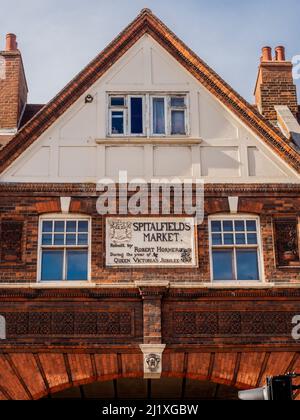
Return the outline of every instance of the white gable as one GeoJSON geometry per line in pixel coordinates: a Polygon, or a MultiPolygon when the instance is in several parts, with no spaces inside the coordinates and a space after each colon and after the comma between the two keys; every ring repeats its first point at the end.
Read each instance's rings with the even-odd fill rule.
{"type": "Polygon", "coordinates": [[[300,181],[300,176],[282,160],[260,139],[197,81],[167,52],[149,36],[145,35],[55,123],[0,176],[0,182],[95,182],[104,177],[117,178],[119,171],[127,170],[130,177],[142,177],[149,180],[153,177],[203,177],[207,183],[246,183],[285,182],[296,183],[300,181]],[[190,131],[189,136],[180,140],[147,138],[131,139],[107,138],[108,111],[108,93],[128,93],[187,93],[189,109],[188,111],[190,131]],[[94,98],[93,103],[85,103],[86,94],[91,94],[94,98]]]}

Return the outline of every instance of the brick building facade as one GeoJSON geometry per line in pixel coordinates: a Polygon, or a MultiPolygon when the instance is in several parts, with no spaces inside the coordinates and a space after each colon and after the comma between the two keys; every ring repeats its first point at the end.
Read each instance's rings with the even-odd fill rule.
{"type": "MultiPolygon", "coordinates": [[[[0,340],[0,399],[37,399],[69,389],[82,389],[96,383],[115,384],[115,397],[124,379],[139,381],[141,391],[146,385],[171,391],[174,381],[181,381],[178,397],[229,397],[230,389],[210,388],[214,384],[239,389],[260,386],[267,376],[300,369],[299,342],[292,335],[294,317],[300,314],[300,270],[299,219],[300,197],[298,101],[292,74],[292,64],[286,60],[284,47],[277,47],[274,58],[269,47],[264,48],[255,89],[256,106],[249,104],[187,47],[149,9],[144,9],[136,19],[46,106],[27,104],[27,85],[20,52],[14,35],[8,34],[6,50],[0,53],[0,282],[0,314],[6,322],[6,340],[0,340]],[[109,218],[97,212],[98,180],[109,178],[117,182],[119,171],[127,171],[128,181],[138,177],[150,184],[152,178],[204,180],[204,221],[195,227],[195,264],[185,259],[168,265],[109,262],[109,218]],[[152,370],[148,355],[157,357],[152,370]]],[[[175,212],[172,194],[170,214],[155,218],[160,224],[173,219],[175,212]]],[[[117,213],[114,217],[123,227],[126,217],[117,213]]],[[[108,395],[107,388],[98,388],[97,397],[108,395]]],[[[181,212],[177,220],[187,220],[188,214],[181,212]]],[[[148,222],[153,222],[149,198],[148,222]]]]}

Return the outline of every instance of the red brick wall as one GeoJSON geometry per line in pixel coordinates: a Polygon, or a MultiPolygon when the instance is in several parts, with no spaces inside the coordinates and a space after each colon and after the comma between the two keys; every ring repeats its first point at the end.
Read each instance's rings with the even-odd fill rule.
{"type": "Polygon", "coordinates": [[[292,75],[292,64],[288,62],[267,62],[261,64],[259,76],[255,94],[257,104],[261,112],[268,120],[275,121],[277,120],[277,115],[274,106],[277,105],[287,105],[296,118],[298,111],[297,92],[292,75]]]}
{"type": "Polygon", "coordinates": [[[22,59],[20,53],[18,52],[8,52],[2,53],[0,57],[5,59],[5,79],[0,79],[0,129],[10,129],[17,128],[20,117],[27,99],[27,87],[23,68],[22,59]]]}
{"type": "MultiPolygon", "coordinates": [[[[210,194],[206,196],[205,205],[205,222],[198,227],[199,269],[135,269],[105,268],[105,219],[96,213],[96,197],[79,197],[73,196],[71,206],[73,212],[86,214],[92,216],[92,278],[94,282],[105,284],[119,282],[129,282],[148,279],[176,281],[199,282],[210,282],[208,215],[224,212],[228,212],[228,200],[220,194],[210,194]]],[[[38,223],[41,214],[60,211],[60,203],[58,194],[51,196],[34,195],[30,193],[16,194],[0,194],[0,220],[5,221],[23,222],[22,243],[20,247],[16,247],[16,254],[21,255],[21,260],[10,253],[8,259],[0,261],[0,281],[16,283],[21,282],[35,282],[37,277],[38,223]]],[[[293,193],[280,194],[274,193],[257,195],[253,190],[253,193],[245,193],[240,197],[239,211],[250,213],[259,214],[260,218],[266,280],[270,282],[300,282],[300,268],[278,268],[276,262],[276,256],[273,229],[273,216],[281,216],[298,215],[300,206],[300,196],[293,193]]]]}

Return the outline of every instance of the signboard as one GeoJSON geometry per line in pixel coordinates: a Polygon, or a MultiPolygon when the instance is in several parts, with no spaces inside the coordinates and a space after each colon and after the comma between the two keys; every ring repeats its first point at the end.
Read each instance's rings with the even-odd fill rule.
{"type": "Polygon", "coordinates": [[[157,218],[153,217],[137,218],[128,218],[110,217],[106,219],[106,266],[112,267],[197,267],[197,244],[194,218],[164,217],[157,218]]]}

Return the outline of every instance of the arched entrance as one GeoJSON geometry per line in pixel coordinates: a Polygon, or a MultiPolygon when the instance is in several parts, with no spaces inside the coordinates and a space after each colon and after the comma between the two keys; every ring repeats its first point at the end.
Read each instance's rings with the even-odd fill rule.
{"type": "Polygon", "coordinates": [[[76,400],[148,400],[172,400],[179,401],[198,400],[238,400],[238,389],[224,385],[206,381],[200,381],[178,378],[163,378],[159,380],[145,380],[140,377],[135,379],[118,379],[110,381],[96,382],[67,389],[58,393],[48,395],[46,398],[55,400],[59,399],[76,400]]]}
{"type": "Polygon", "coordinates": [[[113,398],[151,398],[170,398],[179,399],[183,398],[226,399],[236,398],[238,389],[256,388],[265,384],[267,376],[281,375],[287,372],[300,370],[300,357],[298,352],[239,352],[235,351],[227,352],[175,352],[168,348],[163,356],[162,380],[144,381],[143,358],[141,351],[133,348],[130,353],[112,352],[107,348],[97,352],[92,350],[88,353],[75,351],[55,352],[18,353],[14,352],[0,354],[0,400],[36,400],[64,392],[74,398],[96,397],[113,398]],[[127,395],[128,389],[132,390],[133,396],[127,395]],[[127,380],[133,380],[129,386],[127,380]]]}

